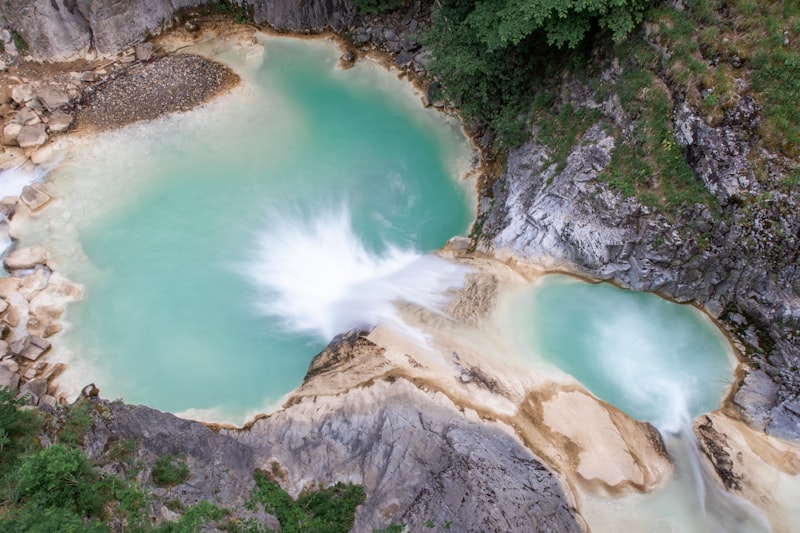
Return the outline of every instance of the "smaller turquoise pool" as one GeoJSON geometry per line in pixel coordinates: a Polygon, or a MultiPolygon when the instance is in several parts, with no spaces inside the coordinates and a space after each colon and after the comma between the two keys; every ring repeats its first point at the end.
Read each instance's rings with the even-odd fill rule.
{"type": "Polygon", "coordinates": [[[636,418],[650,422],[663,431],[676,432],[688,420],[718,407],[733,379],[734,359],[731,345],[712,321],[694,307],[674,303],[656,295],[620,289],[609,284],[592,284],[562,275],[549,275],[519,298],[516,324],[527,353],[535,354],[576,378],[595,395],[636,418]]]}

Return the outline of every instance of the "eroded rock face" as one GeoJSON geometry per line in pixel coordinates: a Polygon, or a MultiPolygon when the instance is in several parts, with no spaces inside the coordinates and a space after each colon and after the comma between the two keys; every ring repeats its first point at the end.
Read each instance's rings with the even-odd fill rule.
{"type": "Polygon", "coordinates": [[[259,24],[267,24],[276,29],[303,32],[317,32],[330,28],[337,31],[342,31],[351,25],[357,13],[355,5],[348,0],[302,0],[298,1],[284,0],[235,0],[237,4],[242,5],[253,10],[254,21],[259,24]]]}
{"type": "MultiPolygon", "coordinates": [[[[216,505],[228,508],[241,507],[248,499],[253,485],[254,455],[249,448],[228,437],[216,433],[200,423],[184,420],[172,415],[142,406],[134,406],[102,400],[96,397],[84,397],[83,401],[92,402],[92,426],[86,437],[84,450],[90,458],[98,458],[115,443],[123,439],[135,439],[137,446],[137,457],[144,460],[144,464],[152,465],[156,457],[169,455],[185,457],[192,476],[185,482],[168,490],[153,488],[159,501],[165,503],[173,498],[178,498],[187,506],[206,500],[216,505]]],[[[143,484],[148,485],[150,470],[147,466],[141,474],[143,484]]]]}
{"type": "MultiPolygon", "coordinates": [[[[65,60],[81,56],[93,50],[104,56],[112,55],[158,31],[171,21],[179,10],[207,5],[209,0],[10,0],[0,4],[0,12],[11,28],[20,33],[27,43],[34,58],[49,60],[65,60]]],[[[321,31],[328,28],[343,30],[351,24],[356,14],[356,7],[347,0],[235,0],[237,4],[252,9],[255,21],[260,24],[268,24],[279,30],[302,31],[321,31]]]]}
{"type": "Polygon", "coordinates": [[[319,482],[326,486],[339,481],[363,484],[368,499],[357,510],[354,531],[366,532],[395,523],[404,523],[414,531],[424,531],[428,520],[439,526],[450,523],[453,531],[582,531],[582,522],[563,493],[558,479],[501,424],[481,422],[475,414],[463,413],[444,396],[424,392],[404,379],[390,381],[381,380],[336,396],[305,398],[287,409],[254,423],[250,429],[229,434],[253,449],[262,469],[277,461],[285,474],[284,485],[294,495],[308,485],[319,482]]]}

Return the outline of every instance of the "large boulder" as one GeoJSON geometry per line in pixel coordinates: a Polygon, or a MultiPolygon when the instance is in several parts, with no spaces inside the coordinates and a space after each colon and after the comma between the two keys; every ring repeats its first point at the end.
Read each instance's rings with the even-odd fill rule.
{"type": "Polygon", "coordinates": [[[31,361],[35,361],[48,350],[50,349],[50,342],[45,339],[38,336],[31,335],[11,343],[9,347],[11,353],[18,357],[20,357],[31,361]]]}
{"type": "Polygon", "coordinates": [[[46,125],[42,124],[35,124],[33,125],[26,125],[21,127],[16,139],[18,145],[23,148],[33,148],[38,147],[47,142],[48,136],[46,130],[46,125]]]}

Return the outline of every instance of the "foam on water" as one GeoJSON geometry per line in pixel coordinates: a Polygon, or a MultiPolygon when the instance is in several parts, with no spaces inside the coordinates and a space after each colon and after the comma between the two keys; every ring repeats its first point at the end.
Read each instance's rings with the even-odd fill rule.
{"type": "Polygon", "coordinates": [[[259,291],[258,308],[264,314],[278,318],[288,331],[314,334],[323,340],[355,328],[367,328],[382,321],[406,329],[398,317],[395,302],[400,301],[435,310],[445,303],[444,293],[448,288],[462,285],[468,269],[437,257],[390,245],[381,251],[369,250],[363,240],[355,234],[349,210],[343,207],[336,210],[323,210],[311,218],[300,212],[270,214],[264,228],[255,241],[255,247],[249,262],[240,269],[259,291]]]}

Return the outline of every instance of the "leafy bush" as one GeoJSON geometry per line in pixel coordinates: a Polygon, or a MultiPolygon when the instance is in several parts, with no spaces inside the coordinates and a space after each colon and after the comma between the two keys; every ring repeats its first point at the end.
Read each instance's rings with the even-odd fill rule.
{"type": "Polygon", "coordinates": [[[180,458],[176,458],[170,455],[166,455],[158,458],[155,463],[152,470],[152,479],[155,484],[162,487],[173,486],[182,483],[188,479],[190,475],[190,471],[184,459],[180,458]]]}
{"type": "Polygon", "coordinates": [[[276,516],[281,524],[281,530],[285,533],[345,533],[352,528],[356,506],[364,501],[365,495],[362,487],[358,485],[338,483],[326,489],[303,492],[295,501],[276,483],[266,473],[256,472],[254,476],[256,481],[256,486],[252,494],[250,506],[261,503],[266,511],[276,516]]]}

